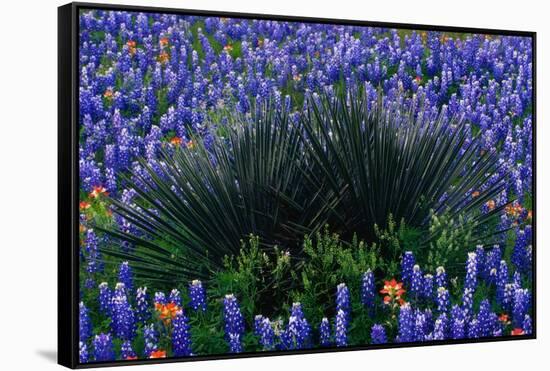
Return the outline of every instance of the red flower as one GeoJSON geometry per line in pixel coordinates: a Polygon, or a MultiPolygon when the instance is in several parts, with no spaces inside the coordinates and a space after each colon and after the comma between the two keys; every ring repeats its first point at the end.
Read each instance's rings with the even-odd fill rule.
{"type": "Polygon", "coordinates": [[[182,139],[176,136],[171,139],[170,138],[170,143],[174,145],[180,145],[182,143],[182,139]]]}
{"type": "Polygon", "coordinates": [[[394,278],[390,281],[385,281],[384,284],[383,289],[381,289],[379,293],[387,295],[383,299],[385,304],[391,304],[392,302],[396,302],[400,305],[404,305],[404,300],[400,297],[407,291],[403,287],[403,283],[401,282],[398,283],[394,278]]]}
{"type": "Polygon", "coordinates": [[[149,357],[150,359],[159,358],[166,358],[166,351],[162,350],[152,351],[149,357]]]}
{"type": "Polygon", "coordinates": [[[105,187],[99,186],[95,186],[89,196],[92,198],[96,198],[101,195],[103,195],[107,196],[108,194],[107,190],[105,187]]]}
{"type": "Polygon", "coordinates": [[[172,319],[175,318],[176,314],[181,310],[175,303],[172,302],[168,304],[155,303],[155,308],[159,313],[159,317],[167,324],[169,324],[172,319]]]}
{"type": "Polygon", "coordinates": [[[168,45],[169,43],[169,39],[166,37],[164,37],[159,40],[159,42],[161,47],[164,47],[168,45]]]}
{"type": "Polygon", "coordinates": [[[91,204],[89,202],[85,201],[81,201],[79,204],[80,211],[81,210],[85,210],[90,208],[91,206],[91,204]]]}
{"type": "Polygon", "coordinates": [[[504,313],[499,316],[499,321],[503,322],[504,324],[508,324],[510,323],[508,314],[504,313]]]}
{"type": "Polygon", "coordinates": [[[420,76],[416,76],[415,79],[416,82],[419,83],[423,80],[422,79],[420,76]]]}
{"type": "Polygon", "coordinates": [[[124,359],[127,360],[136,360],[139,358],[136,356],[128,356],[124,359]]]}
{"type": "Polygon", "coordinates": [[[158,55],[157,59],[160,63],[164,64],[165,63],[170,59],[170,55],[167,52],[163,51],[158,55]]]}
{"type": "Polygon", "coordinates": [[[520,336],[525,334],[524,330],[520,328],[515,328],[511,331],[511,335],[514,336],[520,336]]]}
{"type": "Polygon", "coordinates": [[[128,40],[126,44],[131,55],[135,54],[136,50],[136,42],[132,40],[128,40]]]}
{"type": "Polygon", "coordinates": [[[496,204],[494,200],[490,200],[486,202],[486,205],[489,210],[490,211],[491,211],[495,208],[496,204]]]}

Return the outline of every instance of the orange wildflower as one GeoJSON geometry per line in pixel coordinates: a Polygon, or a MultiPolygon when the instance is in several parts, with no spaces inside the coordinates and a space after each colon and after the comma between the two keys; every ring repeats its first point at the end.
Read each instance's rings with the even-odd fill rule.
{"type": "Polygon", "coordinates": [[[524,335],[525,333],[523,329],[519,328],[515,328],[511,331],[511,335],[513,336],[517,336],[524,335]]]}
{"type": "Polygon", "coordinates": [[[166,37],[164,37],[159,40],[159,42],[161,47],[165,47],[168,46],[169,42],[169,39],[166,37]]]}
{"type": "Polygon", "coordinates": [[[91,203],[90,203],[86,201],[81,201],[79,204],[80,211],[81,210],[85,210],[90,208],[91,207],[91,203]]]}
{"type": "Polygon", "coordinates": [[[188,141],[186,145],[188,149],[190,149],[194,148],[194,144],[192,140],[188,141]]]}
{"type": "Polygon", "coordinates": [[[168,53],[164,51],[163,51],[158,55],[157,59],[159,62],[164,64],[165,63],[170,59],[170,57],[168,53]]]}
{"type": "Polygon", "coordinates": [[[233,46],[229,44],[227,45],[225,45],[223,49],[224,50],[228,52],[231,52],[233,50],[233,46]]]}
{"type": "Polygon", "coordinates": [[[128,47],[128,49],[131,55],[135,54],[136,50],[136,42],[132,40],[128,40],[126,44],[128,47]]]}
{"type": "Polygon", "coordinates": [[[127,360],[136,360],[139,358],[136,356],[128,356],[124,359],[127,360]]]}
{"type": "Polygon", "coordinates": [[[515,203],[506,206],[505,209],[506,214],[512,217],[516,218],[520,216],[524,209],[523,208],[519,203],[515,203]]]}
{"type": "Polygon", "coordinates": [[[166,351],[162,350],[158,350],[151,352],[151,353],[149,357],[150,359],[161,358],[166,358],[166,351]]]}
{"type": "Polygon", "coordinates": [[[113,92],[111,88],[107,88],[104,93],[103,96],[107,99],[111,99],[113,96],[113,92]]]}
{"type": "Polygon", "coordinates": [[[490,200],[485,203],[487,204],[485,204],[490,211],[494,209],[496,205],[496,204],[494,200],[490,200]]]}
{"type": "Polygon", "coordinates": [[[159,312],[159,316],[164,322],[168,324],[174,317],[175,319],[176,314],[181,310],[175,303],[172,302],[168,304],[155,303],[155,309],[159,312]]]}
{"type": "Polygon", "coordinates": [[[506,324],[510,323],[509,319],[509,315],[505,313],[502,313],[499,317],[499,321],[504,322],[502,323],[506,324]]]}
{"type": "Polygon", "coordinates": [[[108,194],[107,190],[105,187],[99,186],[95,186],[89,196],[92,198],[96,198],[100,196],[100,195],[104,195],[107,196],[108,194]]]}
{"type": "Polygon", "coordinates": [[[475,198],[479,197],[480,193],[479,191],[475,191],[472,193],[472,197],[475,198]]]}
{"type": "Polygon", "coordinates": [[[403,287],[403,283],[401,282],[398,283],[394,278],[390,281],[385,281],[383,287],[380,291],[380,293],[385,295],[384,300],[383,298],[385,304],[391,304],[392,302],[396,302],[403,306],[404,300],[400,297],[407,291],[403,287]]]}
{"type": "Polygon", "coordinates": [[[181,145],[183,141],[182,140],[182,139],[176,136],[171,139],[170,138],[170,143],[174,145],[181,145]]]}

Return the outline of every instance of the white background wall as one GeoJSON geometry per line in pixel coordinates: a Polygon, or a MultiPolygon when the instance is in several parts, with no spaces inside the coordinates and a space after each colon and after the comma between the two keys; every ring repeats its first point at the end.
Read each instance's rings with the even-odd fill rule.
{"type": "MultiPolygon", "coordinates": [[[[2,2],[0,16],[0,310],[0,368],[4,370],[40,370],[61,369],[55,364],[56,350],[56,160],[57,153],[56,134],[56,48],[57,6],[64,4],[58,0],[27,1],[7,0],[2,2]]],[[[233,0],[125,1],[119,3],[169,7],[382,21],[538,31],[538,97],[537,137],[538,211],[538,290],[537,295],[539,339],[532,341],[429,347],[409,349],[367,351],[164,365],[154,366],[156,370],[180,369],[209,371],[223,368],[231,370],[376,370],[392,369],[417,370],[540,370],[546,362],[550,347],[548,297],[545,288],[550,286],[549,254],[546,245],[550,238],[550,198],[547,191],[550,187],[550,148],[550,124],[545,122],[550,81],[545,69],[550,64],[550,22],[541,1],[520,0],[491,2],[476,0],[433,1],[405,0],[336,0],[332,1],[280,0],[258,1],[233,0]]],[[[132,371],[152,366],[133,366],[132,371]]]]}

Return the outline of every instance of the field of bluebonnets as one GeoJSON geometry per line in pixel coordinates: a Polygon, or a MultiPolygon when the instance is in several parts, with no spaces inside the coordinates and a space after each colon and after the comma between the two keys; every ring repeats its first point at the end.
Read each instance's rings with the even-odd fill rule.
{"type": "Polygon", "coordinates": [[[336,25],[109,11],[81,11],[80,20],[79,63],[80,180],[80,362],[195,356],[217,354],[525,335],[532,333],[532,49],[531,38],[402,30],[336,25]]]}

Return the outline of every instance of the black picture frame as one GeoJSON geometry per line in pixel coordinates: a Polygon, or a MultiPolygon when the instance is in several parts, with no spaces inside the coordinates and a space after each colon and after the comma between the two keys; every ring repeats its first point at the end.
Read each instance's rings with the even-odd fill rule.
{"type": "Polygon", "coordinates": [[[521,340],[536,339],[537,327],[536,282],[537,266],[536,221],[537,217],[536,162],[536,129],[537,123],[536,100],[536,32],[477,28],[383,22],[260,14],[137,6],[74,2],[58,7],[58,363],[69,368],[87,368],[105,366],[121,366],[142,364],[196,361],[303,354],[409,347],[521,340]],[[151,13],[163,13],[170,14],[270,20],[393,28],[449,32],[474,33],[528,37],[532,39],[533,53],[532,69],[533,83],[533,105],[532,120],[533,152],[532,157],[533,177],[533,215],[532,219],[533,233],[533,334],[518,337],[508,336],[474,339],[449,340],[377,345],[371,344],[359,346],[318,348],[304,350],[272,351],[209,355],[180,358],[146,359],[80,364],[78,357],[78,335],[79,301],[78,272],[79,259],[78,246],[79,211],[78,192],[79,188],[78,153],[78,94],[79,90],[78,51],[78,40],[79,30],[78,13],[82,9],[121,10],[151,13]]]}

